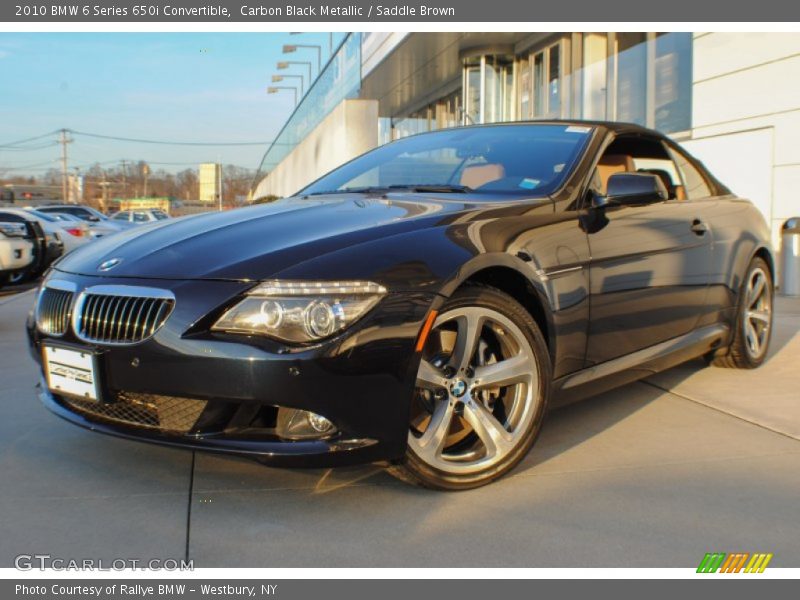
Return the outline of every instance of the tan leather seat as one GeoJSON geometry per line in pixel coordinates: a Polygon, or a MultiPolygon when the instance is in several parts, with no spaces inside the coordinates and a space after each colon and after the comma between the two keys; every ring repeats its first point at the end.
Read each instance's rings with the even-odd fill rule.
{"type": "Polygon", "coordinates": [[[474,189],[478,188],[490,182],[501,179],[505,176],[505,170],[502,164],[482,164],[466,167],[462,172],[460,182],[461,185],[474,189]]]}
{"type": "Polygon", "coordinates": [[[635,167],[633,159],[630,155],[614,154],[609,154],[601,157],[596,169],[596,173],[599,180],[600,189],[601,193],[605,194],[607,190],[608,181],[611,176],[617,173],[628,172],[635,172],[635,167]]]}
{"type": "Polygon", "coordinates": [[[661,180],[670,195],[670,199],[675,199],[681,201],[686,200],[686,196],[684,186],[680,184],[675,184],[673,181],[673,177],[668,171],[661,169],[642,169],[641,172],[656,174],[661,180]]]}

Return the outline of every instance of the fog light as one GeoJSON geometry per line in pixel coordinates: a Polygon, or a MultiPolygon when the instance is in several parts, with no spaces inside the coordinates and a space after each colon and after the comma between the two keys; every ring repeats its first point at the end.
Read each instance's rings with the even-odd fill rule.
{"type": "Polygon", "coordinates": [[[279,437],[293,440],[316,439],[327,437],[335,433],[336,429],[330,420],[313,412],[290,408],[279,408],[276,426],[276,432],[279,437]]]}
{"type": "Polygon", "coordinates": [[[313,413],[309,412],[307,417],[310,425],[317,431],[321,433],[328,433],[333,428],[333,424],[326,418],[320,415],[313,413]]]}

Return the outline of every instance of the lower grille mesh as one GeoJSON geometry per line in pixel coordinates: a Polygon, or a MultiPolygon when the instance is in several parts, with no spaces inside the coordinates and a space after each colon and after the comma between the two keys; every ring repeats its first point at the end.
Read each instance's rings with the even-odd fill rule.
{"type": "Polygon", "coordinates": [[[120,392],[115,402],[105,403],[67,397],[62,400],[71,408],[84,415],[97,420],[179,433],[187,433],[192,429],[208,403],[202,400],[147,394],[120,392]]]}

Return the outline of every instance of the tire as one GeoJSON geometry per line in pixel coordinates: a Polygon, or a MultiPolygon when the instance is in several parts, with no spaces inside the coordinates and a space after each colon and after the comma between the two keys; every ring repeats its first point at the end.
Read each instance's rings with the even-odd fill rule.
{"type": "Polygon", "coordinates": [[[485,485],[503,476],[521,461],[535,442],[541,427],[549,398],[552,373],[548,349],[540,329],[526,309],[510,296],[494,288],[480,285],[468,285],[457,291],[440,310],[422,353],[410,418],[408,445],[404,459],[390,468],[390,472],[403,481],[441,490],[465,490],[485,485]]]}
{"type": "Polygon", "coordinates": [[[26,282],[32,279],[30,271],[20,271],[12,274],[8,276],[8,283],[11,285],[18,285],[26,282]]]}
{"type": "Polygon", "coordinates": [[[718,367],[745,369],[753,369],[758,367],[766,360],[772,331],[774,292],[773,282],[768,265],[761,257],[755,257],[750,263],[741,287],[732,340],[727,353],[712,359],[711,364],[718,367]]]}

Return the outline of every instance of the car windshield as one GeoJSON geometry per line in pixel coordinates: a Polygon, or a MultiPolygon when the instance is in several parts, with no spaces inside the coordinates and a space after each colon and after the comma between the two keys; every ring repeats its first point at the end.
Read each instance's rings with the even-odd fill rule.
{"type": "Polygon", "coordinates": [[[82,222],[83,220],[73,215],[66,213],[51,213],[51,215],[63,221],[78,222],[82,222]]]}
{"type": "Polygon", "coordinates": [[[59,220],[59,217],[36,210],[28,210],[31,214],[45,221],[50,222],[55,222],[59,220]]]}
{"type": "Polygon", "coordinates": [[[490,127],[474,127],[456,128],[405,138],[378,148],[338,168],[301,191],[301,195],[350,192],[377,192],[407,189],[411,191],[439,193],[474,193],[526,195],[546,195],[558,189],[581,155],[591,135],[592,127],[560,124],[521,124],[490,127]]]}

